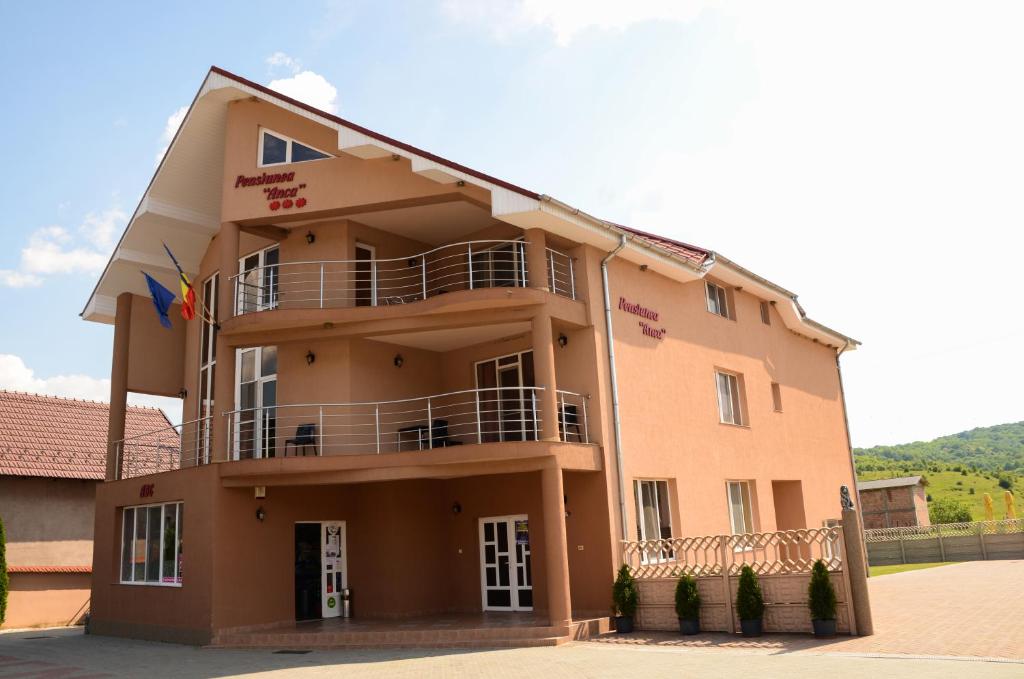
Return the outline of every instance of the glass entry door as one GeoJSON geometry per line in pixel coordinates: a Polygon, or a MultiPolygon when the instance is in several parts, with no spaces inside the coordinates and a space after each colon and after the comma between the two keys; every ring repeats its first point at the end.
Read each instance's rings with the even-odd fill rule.
{"type": "Polygon", "coordinates": [[[276,457],[277,444],[276,419],[277,354],[276,345],[236,350],[236,397],[237,411],[234,428],[234,455],[236,459],[276,457]]]}
{"type": "Polygon", "coordinates": [[[236,312],[240,314],[276,308],[278,303],[279,283],[279,250],[276,245],[251,254],[239,260],[239,274],[236,295],[238,306],[236,312]]]}
{"type": "Polygon", "coordinates": [[[345,522],[333,521],[320,523],[323,590],[322,603],[322,618],[339,617],[342,611],[342,590],[347,587],[347,570],[345,566],[345,522]]]}
{"type": "Polygon", "coordinates": [[[483,518],[479,521],[481,564],[482,610],[513,611],[532,611],[532,572],[528,517],[524,515],[483,518]]]}
{"type": "Polygon", "coordinates": [[[534,376],[532,350],[476,363],[476,372],[481,442],[536,440],[536,404],[534,400],[534,376]]]}

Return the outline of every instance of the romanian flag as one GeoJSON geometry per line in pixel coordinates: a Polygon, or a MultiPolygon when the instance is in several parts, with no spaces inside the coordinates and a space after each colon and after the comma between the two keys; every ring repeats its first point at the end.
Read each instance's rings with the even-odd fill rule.
{"type": "Polygon", "coordinates": [[[164,242],[163,246],[173,262],[179,274],[179,281],[181,289],[181,296],[182,300],[181,313],[182,317],[186,320],[191,320],[195,318],[196,310],[196,296],[194,288],[175,257],[166,244],[164,242]]]}

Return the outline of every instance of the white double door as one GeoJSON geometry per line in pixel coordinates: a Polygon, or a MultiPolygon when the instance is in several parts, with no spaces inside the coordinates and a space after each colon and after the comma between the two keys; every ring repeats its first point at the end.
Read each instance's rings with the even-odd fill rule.
{"type": "Polygon", "coordinates": [[[508,516],[480,518],[479,524],[482,600],[482,610],[507,611],[529,611],[533,609],[532,570],[528,515],[512,515],[508,516]]]}

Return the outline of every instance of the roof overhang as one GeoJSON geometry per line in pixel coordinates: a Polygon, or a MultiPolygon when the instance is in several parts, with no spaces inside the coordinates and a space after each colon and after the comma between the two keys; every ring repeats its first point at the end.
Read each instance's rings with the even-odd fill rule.
{"type": "Polygon", "coordinates": [[[844,350],[854,348],[860,343],[807,318],[795,295],[714,253],[686,246],[700,255],[687,257],[660,239],[605,221],[541,193],[534,192],[453,162],[319,110],[214,66],[204,81],[143,196],[81,315],[87,320],[113,323],[116,295],[127,291],[142,295],[149,294],[139,270],[143,265],[154,275],[164,272],[172,283],[174,269],[159,244],[165,241],[178,257],[187,274],[196,275],[200,259],[219,228],[227,104],[237,99],[258,98],[338,132],[337,151],[364,159],[397,156],[409,159],[413,173],[443,184],[471,184],[490,191],[492,217],[525,228],[540,228],[573,241],[611,251],[625,238],[625,246],[618,256],[683,283],[698,280],[712,272],[715,278],[774,302],[788,328],[813,340],[844,350]]]}

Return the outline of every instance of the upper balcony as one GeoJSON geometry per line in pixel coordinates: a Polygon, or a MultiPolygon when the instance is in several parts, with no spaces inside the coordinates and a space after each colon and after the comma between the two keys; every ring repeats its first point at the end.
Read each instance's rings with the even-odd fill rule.
{"type": "Polygon", "coordinates": [[[503,288],[526,288],[530,279],[527,261],[544,262],[545,287],[552,293],[573,300],[577,299],[576,274],[573,256],[549,247],[544,248],[543,259],[529,256],[532,245],[523,240],[473,240],[442,245],[426,251],[385,259],[374,258],[374,248],[356,244],[357,259],[344,260],[280,262],[276,248],[243,260],[242,273],[232,277],[235,317],[273,310],[335,309],[413,304],[458,291],[503,288]]]}

